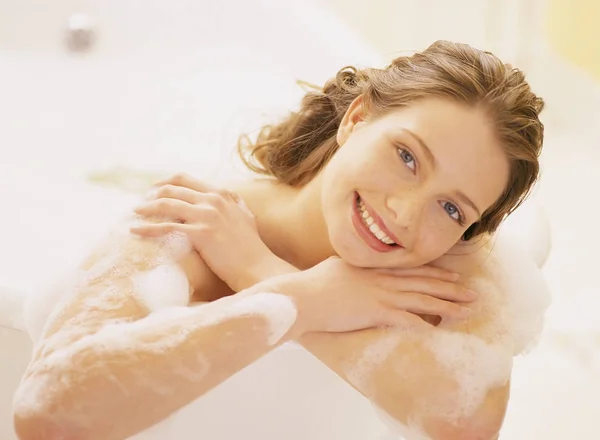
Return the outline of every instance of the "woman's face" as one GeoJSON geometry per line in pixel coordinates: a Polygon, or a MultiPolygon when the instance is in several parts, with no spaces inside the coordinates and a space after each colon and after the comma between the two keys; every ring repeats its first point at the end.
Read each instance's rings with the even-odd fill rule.
{"type": "Polygon", "coordinates": [[[509,163],[489,121],[482,110],[439,98],[427,98],[390,112],[372,121],[365,121],[360,98],[351,105],[338,131],[339,148],[320,176],[322,209],[332,246],[338,255],[353,265],[364,267],[414,267],[429,263],[446,253],[459,241],[466,230],[499,198],[508,182],[509,163]]]}

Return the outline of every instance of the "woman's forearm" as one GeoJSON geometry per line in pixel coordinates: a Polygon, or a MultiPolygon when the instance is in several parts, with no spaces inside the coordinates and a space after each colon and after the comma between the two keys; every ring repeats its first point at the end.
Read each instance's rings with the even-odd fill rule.
{"type": "MultiPolygon", "coordinates": [[[[48,319],[14,401],[15,429],[21,439],[122,439],[153,425],[271,350],[295,320],[294,304],[285,297],[273,294],[251,295],[254,291],[248,291],[202,306],[187,308],[190,290],[205,286],[206,279],[195,279],[203,262],[184,240],[174,237],[163,240],[147,240],[116,232],[83,262],[71,290],[48,319]],[[271,321],[273,309],[278,307],[277,321],[271,321]]],[[[295,336],[292,330],[283,340],[295,336]]]]}
{"type": "Polygon", "coordinates": [[[273,349],[277,344],[297,336],[296,307],[289,297],[272,293],[257,293],[246,291],[212,303],[192,308],[178,307],[154,313],[138,321],[108,326],[68,346],[56,351],[30,367],[29,375],[22,383],[15,398],[15,429],[22,440],[59,438],[93,440],[123,439],[146,429],[197,398],[273,349]]]}
{"type": "Polygon", "coordinates": [[[300,270],[291,264],[271,253],[269,253],[259,260],[251,267],[246,267],[241,271],[235,287],[237,291],[245,289],[259,283],[278,276],[300,272],[300,270]]]}

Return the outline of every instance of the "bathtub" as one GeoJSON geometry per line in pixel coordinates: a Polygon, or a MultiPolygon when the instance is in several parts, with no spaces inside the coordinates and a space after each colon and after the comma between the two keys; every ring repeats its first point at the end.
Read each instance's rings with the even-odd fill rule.
{"type": "MultiPolygon", "coordinates": [[[[273,0],[258,0],[236,3],[184,2],[120,0],[65,0],[53,3],[52,8],[36,0],[4,0],[0,17],[0,144],[4,158],[0,168],[0,190],[11,215],[2,218],[3,243],[0,258],[0,439],[12,440],[11,399],[30,356],[31,346],[20,315],[24,291],[31,295],[73,265],[101,234],[137,201],[136,194],[92,183],[88,176],[121,167],[164,172],[186,171],[207,178],[228,178],[243,173],[231,155],[238,131],[256,128],[264,116],[295,106],[302,92],[293,85],[296,77],[319,83],[348,63],[379,65],[379,57],[344,26],[308,2],[288,2],[285,7],[273,0]]],[[[287,343],[148,432],[135,439],[197,438],[197,432],[210,439],[366,440],[394,438],[368,401],[299,346],[287,343]]],[[[534,200],[506,225],[507,233],[519,236],[540,266],[550,250],[549,231],[542,211],[534,200]]]]}

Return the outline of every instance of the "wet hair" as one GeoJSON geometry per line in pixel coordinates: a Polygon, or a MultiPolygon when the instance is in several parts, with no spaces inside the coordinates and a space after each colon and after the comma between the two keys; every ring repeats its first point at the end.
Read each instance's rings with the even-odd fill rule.
{"type": "Polygon", "coordinates": [[[349,106],[357,97],[362,96],[363,105],[370,118],[376,118],[390,111],[428,97],[440,97],[483,109],[494,124],[496,134],[510,162],[510,177],[504,192],[494,204],[482,214],[481,219],[469,227],[462,239],[467,240],[484,233],[493,233],[505,217],[514,211],[528,196],[539,176],[539,158],[542,148],[544,128],[538,117],[544,106],[544,101],[532,92],[523,72],[503,62],[489,52],[478,50],[468,45],[438,40],[423,51],[394,59],[390,65],[383,69],[368,68],[360,70],[350,66],[343,68],[321,88],[313,86],[303,97],[299,110],[291,113],[279,123],[262,127],[254,142],[247,136],[239,137],[238,152],[248,168],[257,173],[270,176],[290,186],[302,186],[311,180],[326,164],[339,147],[336,140],[338,128],[349,106]]]}

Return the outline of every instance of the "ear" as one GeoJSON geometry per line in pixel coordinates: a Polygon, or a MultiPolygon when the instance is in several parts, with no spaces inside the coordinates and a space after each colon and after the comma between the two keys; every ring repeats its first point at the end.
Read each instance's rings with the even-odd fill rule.
{"type": "Polygon", "coordinates": [[[348,108],[338,128],[336,136],[336,140],[339,146],[341,146],[347,141],[351,134],[359,125],[365,121],[366,117],[366,113],[364,108],[362,95],[360,95],[354,99],[348,108]]]}

